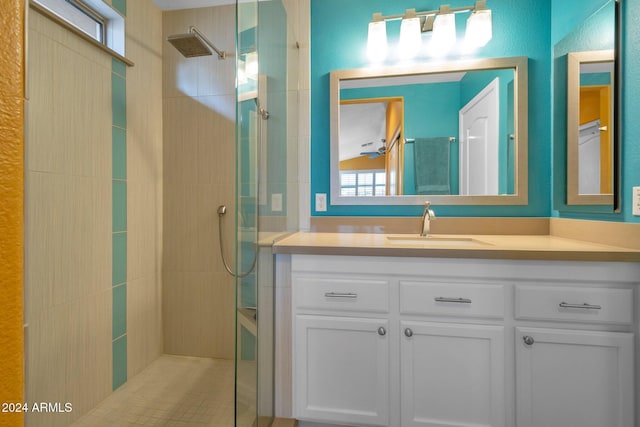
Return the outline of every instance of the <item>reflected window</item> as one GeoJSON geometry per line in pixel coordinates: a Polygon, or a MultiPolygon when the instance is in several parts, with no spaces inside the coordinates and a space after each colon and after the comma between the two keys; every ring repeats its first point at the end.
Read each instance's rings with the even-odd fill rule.
{"type": "Polygon", "coordinates": [[[340,171],[340,190],[341,196],[349,197],[350,196],[384,196],[386,189],[386,174],[384,170],[371,170],[367,171],[340,171]]]}

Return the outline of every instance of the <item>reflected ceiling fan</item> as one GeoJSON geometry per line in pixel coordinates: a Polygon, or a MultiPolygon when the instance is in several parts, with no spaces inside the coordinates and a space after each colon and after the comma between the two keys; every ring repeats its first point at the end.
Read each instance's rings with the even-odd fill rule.
{"type": "MultiPolygon", "coordinates": [[[[377,158],[377,157],[386,155],[387,148],[385,143],[386,141],[385,139],[381,139],[382,145],[376,150],[378,151],[364,151],[360,152],[361,157],[362,156],[368,156],[368,158],[372,159],[377,158]]],[[[366,143],[361,145],[363,148],[366,147],[371,146],[375,143],[371,142],[366,143]]]]}

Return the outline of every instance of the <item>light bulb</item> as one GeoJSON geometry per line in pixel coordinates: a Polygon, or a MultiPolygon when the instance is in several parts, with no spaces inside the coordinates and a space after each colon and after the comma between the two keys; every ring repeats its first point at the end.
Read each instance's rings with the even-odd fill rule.
{"type": "Polygon", "coordinates": [[[443,55],[447,53],[456,42],[455,16],[452,12],[447,14],[438,14],[435,19],[433,26],[433,32],[431,44],[431,51],[437,55],[443,55]]]}
{"type": "Polygon", "coordinates": [[[379,21],[374,21],[369,23],[368,31],[367,54],[370,60],[376,62],[383,61],[386,57],[388,49],[386,31],[386,24],[384,20],[379,21]]]}
{"type": "Polygon", "coordinates": [[[412,17],[410,18],[406,18],[402,20],[400,31],[399,48],[399,53],[400,57],[408,59],[416,56],[420,50],[421,42],[420,17],[412,17]]]}
{"type": "Polygon", "coordinates": [[[492,19],[491,10],[487,9],[474,11],[470,16],[467,21],[465,37],[465,43],[468,47],[475,48],[484,46],[492,37],[492,19]]]}

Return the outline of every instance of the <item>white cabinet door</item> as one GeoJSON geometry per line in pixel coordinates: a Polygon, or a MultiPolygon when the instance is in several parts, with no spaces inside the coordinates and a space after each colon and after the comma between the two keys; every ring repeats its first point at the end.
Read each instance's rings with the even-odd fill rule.
{"type": "Polygon", "coordinates": [[[314,421],[326,421],[357,425],[389,425],[389,352],[388,321],[384,319],[335,317],[303,315],[297,315],[295,320],[296,330],[294,378],[295,382],[294,395],[296,418],[314,421]]]}
{"type": "Polygon", "coordinates": [[[545,427],[549,426],[576,427],[632,427],[634,414],[634,391],[633,333],[623,333],[529,328],[516,328],[516,407],[518,427],[545,427]]]}
{"type": "Polygon", "coordinates": [[[417,426],[441,427],[466,426],[482,426],[503,427],[505,422],[504,328],[500,326],[416,322],[402,321],[401,326],[401,423],[402,427],[417,426]]]}

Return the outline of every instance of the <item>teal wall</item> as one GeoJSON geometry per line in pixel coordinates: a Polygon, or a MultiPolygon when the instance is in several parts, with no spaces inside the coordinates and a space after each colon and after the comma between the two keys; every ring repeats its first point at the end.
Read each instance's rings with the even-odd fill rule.
{"type": "MultiPolygon", "coordinates": [[[[633,222],[640,222],[640,217],[631,216],[631,187],[640,185],[640,118],[640,104],[636,101],[640,95],[640,32],[631,30],[640,27],[640,0],[623,0],[622,15],[622,78],[623,82],[621,143],[622,169],[622,200],[621,213],[604,212],[602,207],[575,208],[564,205],[566,181],[566,135],[565,101],[557,94],[564,88],[555,86],[553,76],[566,72],[566,64],[556,60],[568,51],[571,38],[575,36],[576,26],[612,6],[613,0],[545,0],[530,2],[517,2],[510,0],[490,0],[488,4],[493,14],[493,39],[475,54],[474,58],[529,56],[529,206],[498,207],[458,206],[437,206],[438,213],[445,216],[555,216],[569,218],[633,222]]],[[[311,215],[335,215],[414,216],[422,213],[419,206],[328,206],[327,213],[315,211],[314,193],[330,193],[329,165],[329,72],[334,69],[349,69],[369,66],[365,52],[368,22],[375,11],[385,15],[402,13],[406,8],[429,9],[437,8],[440,3],[407,1],[387,2],[383,0],[311,0],[311,121],[311,215]]],[[[577,33],[590,43],[590,48],[604,48],[612,42],[609,36],[602,38],[600,26],[597,33],[589,30],[589,21],[577,33]]],[[[388,23],[387,30],[390,47],[396,42],[400,23],[388,23]]],[[[428,64],[437,61],[423,55],[415,61],[428,64]]],[[[470,1],[450,1],[452,7],[469,5],[470,1]]],[[[465,13],[458,17],[459,30],[464,28],[465,13]]],[[[469,58],[461,55],[450,55],[448,60],[469,58]]]]}
{"type": "Polygon", "coordinates": [[[579,24],[602,8],[607,0],[552,0],[552,17],[551,40],[552,44],[554,45],[564,38],[579,24]]]}
{"type": "Polygon", "coordinates": [[[638,100],[640,96],[640,32],[636,29],[640,28],[640,0],[624,0],[623,5],[622,21],[623,31],[622,42],[623,46],[622,53],[622,83],[624,90],[622,97],[622,165],[622,200],[621,213],[617,219],[627,222],[640,223],[640,216],[632,216],[632,203],[631,198],[633,186],[640,186],[640,119],[640,104],[638,100]]]}
{"type": "MultiPolygon", "coordinates": [[[[638,50],[638,37],[626,30],[623,37],[628,40],[623,47],[622,58],[624,67],[622,79],[625,92],[623,96],[621,141],[622,149],[622,208],[620,213],[613,213],[610,206],[570,206],[566,204],[566,94],[567,52],[608,49],[614,48],[614,0],[600,0],[600,7],[595,7],[595,12],[568,30],[564,30],[565,36],[552,47],[553,61],[553,83],[552,87],[553,107],[553,187],[552,198],[553,204],[552,217],[633,222],[638,222],[638,217],[631,216],[631,187],[640,183],[640,175],[634,172],[638,167],[639,152],[637,146],[629,136],[628,130],[634,127],[633,121],[628,119],[629,113],[633,114],[633,105],[628,102],[630,94],[639,90],[636,79],[628,77],[635,74],[626,67],[637,53],[630,53],[633,45],[638,50]]],[[[628,23],[630,10],[640,4],[640,0],[625,0],[623,14],[624,19],[623,28],[629,28],[628,23]]],[[[575,16],[583,12],[583,5],[572,3],[575,16]]],[[[562,21],[553,19],[552,23],[554,27],[562,25],[562,21]]]]}
{"type": "MultiPolygon", "coordinates": [[[[515,2],[511,0],[492,0],[488,3],[493,15],[493,39],[473,55],[453,54],[445,60],[518,56],[528,56],[529,63],[529,204],[525,206],[437,206],[438,213],[445,216],[549,216],[551,209],[551,100],[549,83],[551,78],[550,32],[551,24],[551,0],[528,2],[515,2]]],[[[434,9],[440,4],[400,0],[392,2],[381,0],[311,0],[311,215],[417,216],[421,214],[421,206],[333,206],[329,204],[326,212],[316,212],[314,202],[316,192],[330,194],[329,157],[329,71],[337,69],[362,68],[370,65],[366,57],[367,27],[373,12],[380,12],[386,15],[401,13],[407,8],[434,9]]],[[[387,25],[389,44],[393,46],[399,33],[399,22],[392,22],[387,25]]],[[[459,40],[463,37],[466,14],[458,14],[459,40]]],[[[421,56],[414,63],[427,64],[443,60],[421,56]]],[[[455,0],[448,2],[452,7],[468,6],[472,2],[455,0]]]]}

